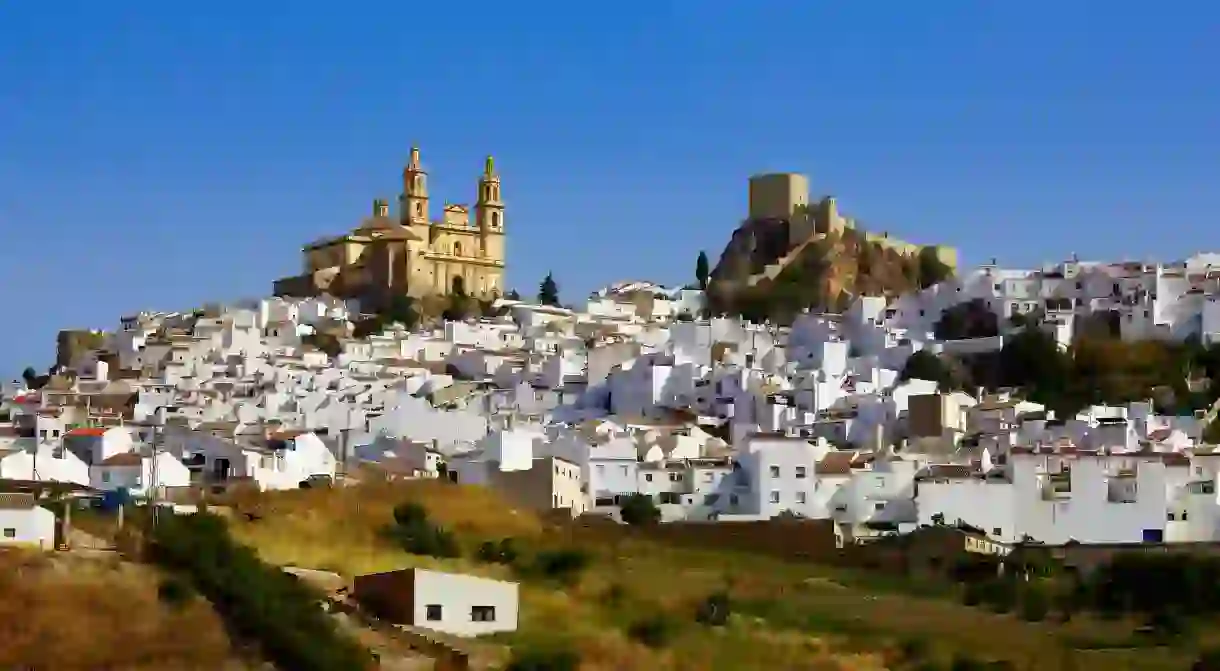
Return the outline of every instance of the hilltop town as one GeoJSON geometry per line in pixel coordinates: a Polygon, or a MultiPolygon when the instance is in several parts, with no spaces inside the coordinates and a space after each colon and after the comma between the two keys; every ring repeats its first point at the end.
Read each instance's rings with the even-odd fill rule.
{"type": "MultiPolygon", "coordinates": [[[[594,528],[647,527],[652,542],[726,550],[715,529],[738,529],[750,546],[731,549],[856,569],[882,564],[888,548],[902,547],[903,575],[914,572],[915,540],[948,533],[952,540],[920,567],[952,584],[971,580],[943,575],[962,558],[1070,565],[1081,572],[1103,571],[1118,547],[1188,548],[1220,540],[1216,415],[1220,396],[1220,254],[1197,254],[1177,263],[1066,260],[1031,269],[961,267],[951,247],[911,245],[842,216],[832,196],[810,205],[807,179],[795,174],[751,178],[749,214],[716,266],[693,273],[689,286],[621,281],[562,308],[554,277],[526,297],[505,291],[508,228],[494,161],[486,161],[471,222],[466,205],[447,205],[442,220],[429,220],[426,172],[413,149],[395,215],[382,198],[355,231],[305,246],[303,275],[276,281],[272,296],[238,304],[125,314],[104,330],[61,333],[58,360],[46,376],[33,371],[0,389],[0,465],[5,543],[72,552],[75,509],[167,508],[171,519],[193,517],[210,500],[247,516],[243,532],[267,562],[344,574],[356,598],[408,580],[421,598],[410,626],[448,636],[510,635],[543,612],[521,576],[453,563],[417,565],[407,577],[364,565],[345,571],[259,545],[283,501],[303,516],[292,533],[308,537],[309,504],[328,496],[381,501],[399,486],[445,500],[426,515],[451,515],[463,502],[561,526],[546,533],[573,543],[594,528]],[[802,540],[768,544],[765,535],[779,523],[802,540]]],[[[424,513],[394,509],[407,554],[451,560],[463,550],[419,535],[424,513]]],[[[478,538],[482,565],[513,565],[499,553],[490,536],[478,538]]],[[[1033,603],[1032,588],[1013,587],[1012,605],[1033,603]]],[[[628,630],[644,651],[652,633],[628,630]]]]}

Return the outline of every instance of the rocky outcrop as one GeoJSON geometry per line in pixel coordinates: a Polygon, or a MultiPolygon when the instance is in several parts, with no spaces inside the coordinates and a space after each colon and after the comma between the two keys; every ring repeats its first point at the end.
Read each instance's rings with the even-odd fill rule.
{"type": "Polygon", "coordinates": [[[815,235],[795,245],[789,245],[788,222],[781,220],[748,221],[735,231],[711,275],[709,301],[714,312],[743,315],[755,321],[768,320],[785,324],[806,308],[815,311],[841,311],[857,295],[896,295],[917,289],[921,284],[921,261],[874,242],[868,242],[862,233],[852,229],[837,233],[815,235]]]}

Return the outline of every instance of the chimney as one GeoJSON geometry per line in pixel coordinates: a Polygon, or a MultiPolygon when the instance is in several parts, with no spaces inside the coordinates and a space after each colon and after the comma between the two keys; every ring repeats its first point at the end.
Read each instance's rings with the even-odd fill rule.
{"type": "Polygon", "coordinates": [[[373,217],[382,218],[388,217],[388,202],[382,199],[377,199],[373,201],[373,217]]]}

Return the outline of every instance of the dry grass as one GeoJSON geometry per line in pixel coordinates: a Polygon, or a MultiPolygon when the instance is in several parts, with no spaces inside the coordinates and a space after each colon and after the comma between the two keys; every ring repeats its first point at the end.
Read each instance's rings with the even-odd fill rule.
{"type": "MultiPolygon", "coordinates": [[[[1129,629],[1079,618],[1065,626],[1031,624],[961,605],[951,600],[899,594],[864,575],[819,566],[791,564],[753,555],[675,547],[611,532],[572,535],[548,526],[532,514],[514,510],[487,490],[430,482],[368,485],[340,490],[312,490],[256,495],[236,507],[257,507],[263,515],[258,521],[233,520],[235,536],[255,547],[267,561],[330,570],[346,575],[414,566],[431,567],[515,580],[507,567],[466,560],[441,560],[407,554],[383,541],[377,531],[391,520],[394,505],[410,500],[424,504],[435,519],[458,532],[468,552],[481,540],[515,536],[523,549],[576,543],[596,559],[577,584],[566,586],[530,579],[522,583],[519,631],[494,640],[511,646],[566,643],[580,649],[584,671],[631,669],[731,671],[762,668],[777,670],[882,669],[903,640],[928,640],[942,658],[956,652],[1011,660],[1020,669],[1097,668],[1151,670],[1187,668],[1192,655],[1186,650],[1140,649],[1102,652],[1073,650],[1073,642],[1084,639],[1122,641],[1129,629]],[[661,650],[650,649],[625,634],[631,623],[658,612],[666,615],[674,628],[672,640],[661,650]],[[713,629],[695,623],[696,606],[711,593],[726,589],[732,594],[734,615],[727,626],[713,629]]],[[[480,649],[490,656],[505,653],[488,644],[480,649]]]]}
{"type": "Polygon", "coordinates": [[[64,671],[110,669],[166,671],[241,669],[254,667],[239,662],[220,621],[209,605],[200,599],[172,608],[158,599],[158,576],[153,570],[109,557],[91,558],[20,551],[0,552],[0,669],[42,669],[64,671]]]}
{"type": "MultiPolygon", "coordinates": [[[[591,548],[598,560],[576,585],[566,586],[530,580],[522,584],[519,632],[502,639],[513,646],[565,642],[580,649],[584,671],[643,669],[683,671],[767,668],[776,670],[883,669],[876,655],[834,652],[826,641],[808,633],[774,628],[741,619],[720,630],[695,625],[692,612],[700,599],[723,584],[731,566],[687,570],[669,547],[620,547],[612,544],[591,548]],[[674,640],[663,650],[654,650],[630,639],[624,632],[632,620],[656,610],[669,612],[678,627],[674,640]],[[623,596],[620,606],[606,605],[606,596],[613,585],[623,596]]],[[[409,500],[425,505],[434,519],[458,533],[468,551],[481,540],[515,537],[523,549],[559,543],[563,540],[532,513],[515,510],[486,489],[430,482],[372,484],[337,490],[308,490],[252,495],[231,503],[236,510],[259,510],[259,519],[251,521],[237,514],[232,521],[234,536],[258,549],[265,561],[328,570],[347,576],[413,566],[439,568],[513,580],[510,568],[467,560],[440,560],[408,554],[383,541],[378,531],[391,520],[394,506],[409,500]]],[[[474,649],[474,653],[502,659],[508,652],[491,643],[474,649]]]]}

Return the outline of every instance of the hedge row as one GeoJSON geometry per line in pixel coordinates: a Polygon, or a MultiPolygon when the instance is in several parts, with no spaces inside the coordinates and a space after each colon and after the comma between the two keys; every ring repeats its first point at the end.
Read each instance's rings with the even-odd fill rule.
{"type": "Polygon", "coordinates": [[[375,668],[372,654],[338,631],[333,620],[323,610],[319,596],[293,576],[261,561],[253,551],[232,539],[223,520],[213,515],[201,513],[187,516],[165,516],[153,532],[153,559],[165,567],[184,574],[198,591],[209,599],[233,630],[240,636],[259,643],[264,655],[278,667],[298,671],[358,671],[375,668]]]}

